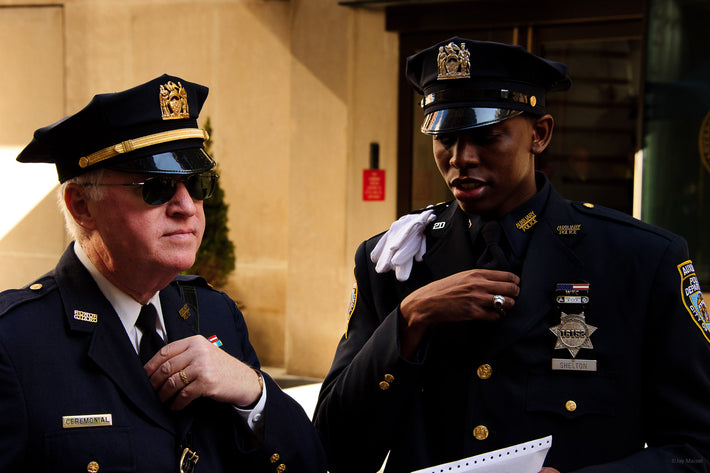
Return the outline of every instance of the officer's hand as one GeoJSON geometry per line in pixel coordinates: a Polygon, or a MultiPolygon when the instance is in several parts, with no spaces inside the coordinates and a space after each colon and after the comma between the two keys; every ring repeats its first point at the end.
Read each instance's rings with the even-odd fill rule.
{"type": "Polygon", "coordinates": [[[546,467],[539,471],[541,472],[538,473],[561,473],[556,469],[548,467],[546,467]]]}
{"type": "Polygon", "coordinates": [[[461,272],[428,284],[411,293],[400,303],[401,351],[403,356],[408,357],[413,353],[429,327],[440,323],[473,320],[497,320],[508,310],[512,308],[519,293],[520,278],[513,273],[493,270],[476,269],[461,272]],[[503,309],[496,310],[493,305],[493,295],[504,295],[503,309]]]}
{"type": "Polygon", "coordinates": [[[256,401],[262,393],[257,374],[253,369],[214,345],[202,336],[194,336],[172,342],[163,347],[144,367],[153,387],[157,392],[160,399],[164,402],[173,398],[171,409],[181,410],[193,400],[200,397],[209,397],[221,402],[229,403],[238,406],[246,406],[256,401]]]}

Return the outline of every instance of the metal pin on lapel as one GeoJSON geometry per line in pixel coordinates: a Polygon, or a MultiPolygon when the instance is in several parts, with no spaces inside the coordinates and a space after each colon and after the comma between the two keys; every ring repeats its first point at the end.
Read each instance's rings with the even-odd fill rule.
{"type": "Polygon", "coordinates": [[[224,345],[223,344],[219,338],[215,335],[210,335],[212,336],[207,337],[209,341],[215,345],[220,348],[224,345]]]}

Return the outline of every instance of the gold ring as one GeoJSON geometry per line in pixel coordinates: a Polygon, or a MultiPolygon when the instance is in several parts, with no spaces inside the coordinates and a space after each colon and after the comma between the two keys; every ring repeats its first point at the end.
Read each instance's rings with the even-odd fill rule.
{"type": "Polygon", "coordinates": [[[180,370],[179,373],[180,378],[185,385],[188,385],[190,382],[189,378],[187,376],[184,371],[185,370],[180,370]]]}

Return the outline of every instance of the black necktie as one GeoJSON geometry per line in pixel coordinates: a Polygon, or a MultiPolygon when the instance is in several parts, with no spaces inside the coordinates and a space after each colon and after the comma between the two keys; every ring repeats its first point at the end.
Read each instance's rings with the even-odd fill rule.
{"type": "Polygon", "coordinates": [[[135,325],[141,330],[142,336],[139,347],[139,356],[143,364],[147,363],[164,344],[163,340],[158,334],[156,330],[157,312],[153,304],[150,303],[142,307],[138,318],[135,325]]]}
{"type": "Polygon", "coordinates": [[[487,269],[492,269],[510,271],[510,263],[501,245],[501,229],[500,224],[496,221],[488,221],[481,229],[479,234],[482,237],[486,247],[477,262],[477,267],[487,269]]]}

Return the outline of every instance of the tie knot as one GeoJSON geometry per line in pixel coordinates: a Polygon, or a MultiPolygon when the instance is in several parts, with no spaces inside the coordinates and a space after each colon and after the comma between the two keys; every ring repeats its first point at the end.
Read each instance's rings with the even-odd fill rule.
{"type": "Polygon", "coordinates": [[[135,325],[141,330],[142,334],[138,349],[139,356],[143,364],[147,363],[164,344],[163,340],[156,330],[157,320],[157,311],[153,304],[147,304],[142,307],[138,318],[135,325]]]}
{"type": "Polygon", "coordinates": [[[485,245],[481,252],[477,262],[477,267],[487,269],[510,270],[509,256],[506,252],[508,246],[500,240],[505,238],[501,235],[502,231],[500,224],[496,221],[490,221],[485,223],[479,232],[480,237],[485,245]],[[503,248],[500,244],[503,243],[503,248]]]}
{"type": "Polygon", "coordinates": [[[157,312],[155,308],[152,303],[150,303],[143,306],[142,307],[135,325],[144,333],[148,333],[156,330],[156,326],[157,312]]]}
{"type": "Polygon", "coordinates": [[[480,230],[482,237],[487,245],[496,244],[500,242],[501,229],[500,224],[496,221],[490,221],[485,223],[481,230],[480,230]]]}

